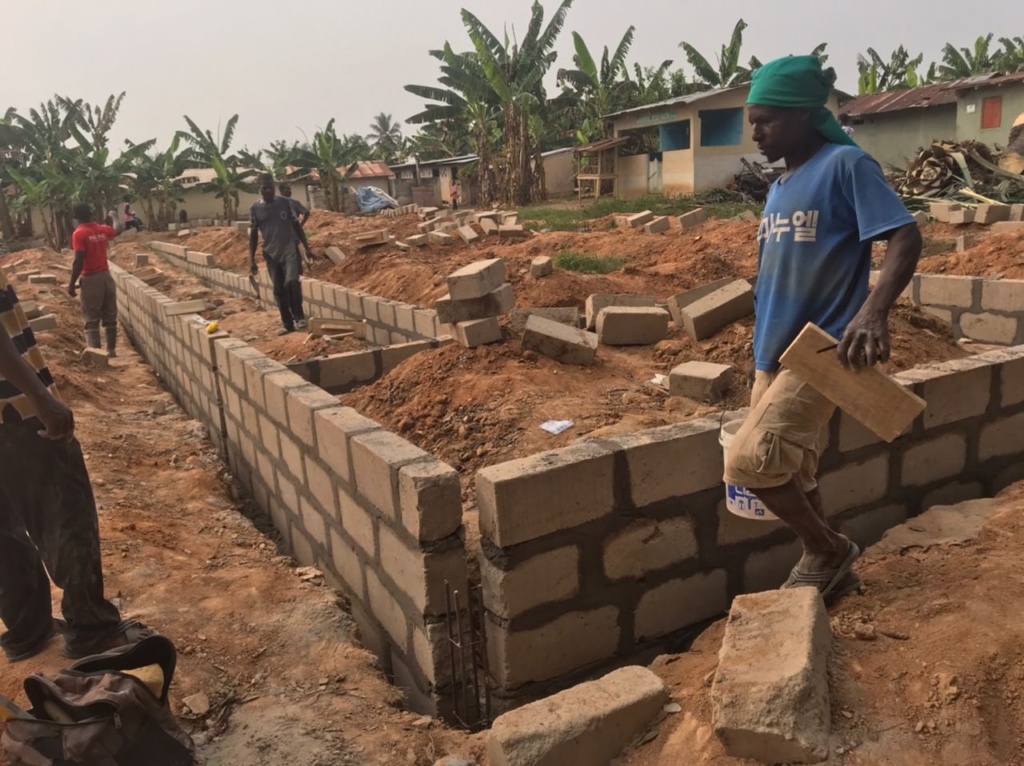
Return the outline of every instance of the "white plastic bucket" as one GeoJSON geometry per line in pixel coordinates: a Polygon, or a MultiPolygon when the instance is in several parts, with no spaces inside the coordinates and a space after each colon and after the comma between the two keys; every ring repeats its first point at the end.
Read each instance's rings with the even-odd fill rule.
{"type": "MultiPolygon", "coordinates": [[[[747,519],[765,521],[775,521],[779,518],[769,511],[754,494],[745,488],[726,484],[726,496],[727,508],[732,514],[747,519]]],[[[723,449],[723,455],[726,463],[728,459],[728,450],[736,434],[743,424],[744,420],[736,420],[724,424],[721,428],[719,441],[723,449]]]]}

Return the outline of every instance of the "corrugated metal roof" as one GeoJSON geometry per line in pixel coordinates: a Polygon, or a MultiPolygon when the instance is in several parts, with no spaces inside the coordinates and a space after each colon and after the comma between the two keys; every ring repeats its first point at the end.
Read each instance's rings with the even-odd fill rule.
{"type": "Polygon", "coordinates": [[[618,146],[627,142],[630,139],[627,137],[620,137],[605,139],[586,146],[574,148],[575,153],[587,153],[604,151],[618,146]]]}
{"type": "Polygon", "coordinates": [[[987,87],[1019,82],[1024,82],[1024,72],[1007,75],[1000,75],[995,73],[979,75],[950,82],[937,83],[914,89],[866,95],[842,105],[841,110],[853,116],[863,116],[922,108],[928,108],[956,103],[960,91],[980,87],[987,87]]]}
{"type": "Polygon", "coordinates": [[[747,83],[736,87],[714,89],[686,95],[660,102],[620,111],[603,116],[602,119],[609,119],[622,116],[676,105],[693,103],[710,97],[737,90],[748,89],[751,84],[747,83]]]}
{"type": "Polygon", "coordinates": [[[382,161],[362,161],[358,163],[357,169],[350,177],[351,179],[374,178],[395,178],[395,175],[387,164],[382,161]]]}
{"type": "MultiPolygon", "coordinates": [[[[477,161],[478,157],[474,154],[460,156],[433,160],[426,160],[419,163],[421,167],[431,167],[441,165],[462,165],[477,161]]],[[[413,168],[417,165],[414,159],[403,163],[395,164],[390,166],[393,170],[413,168]]]]}

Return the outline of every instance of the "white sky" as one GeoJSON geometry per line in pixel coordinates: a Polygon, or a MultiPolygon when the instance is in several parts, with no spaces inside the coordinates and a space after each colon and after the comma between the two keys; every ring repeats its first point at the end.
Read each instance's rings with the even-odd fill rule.
{"type": "MultiPolygon", "coordinates": [[[[530,0],[307,0],[291,3],[269,0],[84,1],[50,0],[0,3],[5,75],[0,86],[0,111],[11,105],[23,111],[58,93],[101,104],[111,92],[128,91],[114,135],[116,147],[127,136],[138,142],[155,137],[164,145],[189,115],[202,127],[214,129],[236,112],[241,115],[235,145],[259,149],[274,139],[300,140],[336,116],[339,132],[366,132],[374,115],[384,110],[401,121],[419,111],[423,102],[402,90],[406,83],[435,84],[438,63],[426,53],[449,40],[457,51],[470,49],[458,11],[466,6],[497,33],[506,22],[522,33],[528,21],[530,0]]],[[[675,0],[576,0],[561,38],[556,68],[572,66],[572,31],[580,32],[597,58],[604,45],[615,46],[630,23],[638,27],[630,60],[653,66],[666,59],[685,63],[679,41],[691,42],[712,62],[740,16],[748,22],[742,61],[755,54],[764,61],[790,53],[805,53],[826,40],[841,88],[856,92],[856,54],[871,46],[884,56],[900,44],[938,60],[944,42],[971,47],[976,36],[993,31],[998,36],[1024,34],[1024,3],[1011,0],[905,2],[898,0],[736,0],[724,4],[675,0]],[[713,5],[724,9],[718,16],[706,10],[713,5]]],[[[549,15],[557,6],[556,0],[543,0],[549,15]]]]}

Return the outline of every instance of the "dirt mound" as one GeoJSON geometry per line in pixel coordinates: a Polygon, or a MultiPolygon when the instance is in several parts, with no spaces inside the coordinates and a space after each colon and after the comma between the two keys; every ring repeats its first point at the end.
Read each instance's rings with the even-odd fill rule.
{"type": "Polygon", "coordinates": [[[1024,230],[1010,233],[989,235],[977,245],[961,253],[951,253],[922,259],[918,268],[918,272],[963,276],[1003,277],[1009,279],[1024,279],[1024,230]]]}
{"type": "MultiPolygon", "coordinates": [[[[1018,556],[1024,533],[1024,485],[1016,485],[997,501],[1003,511],[990,519],[974,541],[883,552],[880,547],[869,549],[856,567],[868,586],[865,594],[846,598],[830,609],[837,644],[831,669],[833,754],[827,763],[848,766],[938,766],[946,763],[979,766],[1019,766],[1024,763],[1024,670],[1019,649],[1024,638],[1024,621],[1018,611],[1001,606],[1016,601],[1024,585],[1018,556]]],[[[686,654],[660,657],[651,668],[668,682],[682,711],[663,724],[657,738],[622,758],[623,766],[656,766],[679,763],[736,766],[753,762],[727,757],[711,730],[710,688],[725,625],[723,620],[701,635],[686,654]]]]}
{"type": "MultiPolygon", "coordinates": [[[[481,467],[568,445],[583,436],[604,437],[685,421],[717,411],[747,406],[746,372],[752,367],[753,317],[729,326],[710,339],[697,343],[675,328],[668,339],[653,347],[627,348],[600,347],[594,367],[588,368],[562,365],[546,357],[519,350],[519,339],[505,326],[506,343],[472,350],[454,346],[414,356],[378,382],[342,397],[344,402],[387,426],[461,471],[468,494],[473,473],[481,467]],[[667,374],[677,364],[694,359],[734,365],[737,372],[725,401],[715,407],[681,397],[671,397],[648,383],[655,373],[667,374]],[[574,428],[554,437],[539,427],[547,420],[573,420],[574,428]]],[[[893,355],[888,371],[895,372],[926,362],[962,357],[967,353],[951,339],[949,326],[909,305],[898,305],[890,319],[893,355]]]]}

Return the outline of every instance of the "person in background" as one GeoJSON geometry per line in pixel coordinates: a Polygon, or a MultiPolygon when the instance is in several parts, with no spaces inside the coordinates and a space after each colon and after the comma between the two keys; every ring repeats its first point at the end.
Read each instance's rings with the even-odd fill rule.
{"type": "Polygon", "coordinates": [[[263,236],[263,254],[273,286],[275,299],[279,309],[283,328],[280,334],[284,335],[308,327],[304,313],[300,279],[301,265],[297,241],[301,243],[308,258],[312,260],[313,254],[290,201],[286,197],[275,196],[275,183],[272,175],[264,174],[260,176],[261,200],[251,206],[249,259],[250,273],[257,277],[256,253],[260,236],[263,236]]]}
{"type": "Polygon", "coordinates": [[[180,225],[184,226],[188,224],[189,218],[188,214],[186,209],[182,208],[178,210],[178,221],[180,225]]]}
{"type": "Polygon", "coordinates": [[[79,224],[72,236],[72,244],[75,254],[68,294],[74,298],[80,288],[82,312],[85,323],[85,335],[87,346],[91,348],[101,348],[100,325],[104,330],[107,354],[111,357],[116,356],[117,319],[116,285],[109,271],[108,254],[108,243],[118,236],[116,231],[111,227],[94,223],[91,207],[86,202],[74,205],[73,214],[79,224]]]}
{"type": "Polygon", "coordinates": [[[460,197],[459,187],[458,183],[453,183],[451,189],[451,193],[452,207],[453,211],[458,211],[459,205],[459,195],[460,197]]]}
{"type": "MultiPolygon", "coordinates": [[[[310,216],[310,211],[300,202],[292,197],[292,187],[290,182],[286,181],[279,182],[279,191],[281,196],[287,199],[290,203],[295,216],[299,219],[300,227],[304,228],[310,216]]],[[[302,261],[300,255],[300,276],[301,274],[302,261]]],[[[295,245],[298,251],[299,244],[297,239],[295,245]]]]}
{"type": "Polygon", "coordinates": [[[890,359],[888,320],[893,305],[911,279],[922,250],[922,235],[916,222],[887,181],[878,163],[856,145],[827,108],[836,76],[814,56],[794,56],[770,62],[754,73],[748,100],[748,116],[754,141],[771,164],[784,159],[787,171],[770,188],[758,237],[759,255],[754,338],[755,375],[750,412],[730,447],[724,477],[726,484],[749,489],[801,538],[803,554],[783,588],[814,586],[825,597],[853,592],[863,584],[852,568],[860,553],[857,544],[831,526],[815,477],[835,406],[809,383],[780,366],[780,357],[809,322],[840,340],[836,351],[839,363],[854,370],[890,359]],[[868,290],[874,241],[888,242],[879,280],[873,290],[868,290]]]}
{"type": "Polygon", "coordinates": [[[850,115],[844,112],[839,115],[839,120],[841,128],[846,135],[852,138],[855,132],[853,127],[852,127],[850,115]]]}
{"type": "Polygon", "coordinates": [[[0,529],[0,618],[6,627],[0,645],[9,663],[21,662],[38,655],[58,632],[64,635],[66,657],[81,658],[140,641],[155,632],[138,622],[122,620],[117,608],[105,598],[97,510],[81,446],[74,436],[74,415],[62,401],[14,290],[0,271],[0,529]],[[53,619],[50,580],[63,591],[61,605],[63,621],[53,619]]]}
{"type": "Polygon", "coordinates": [[[134,229],[141,232],[143,228],[142,222],[135,213],[131,205],[129,195],[124,196],[122,208],[124,230],[134,229]]]}

